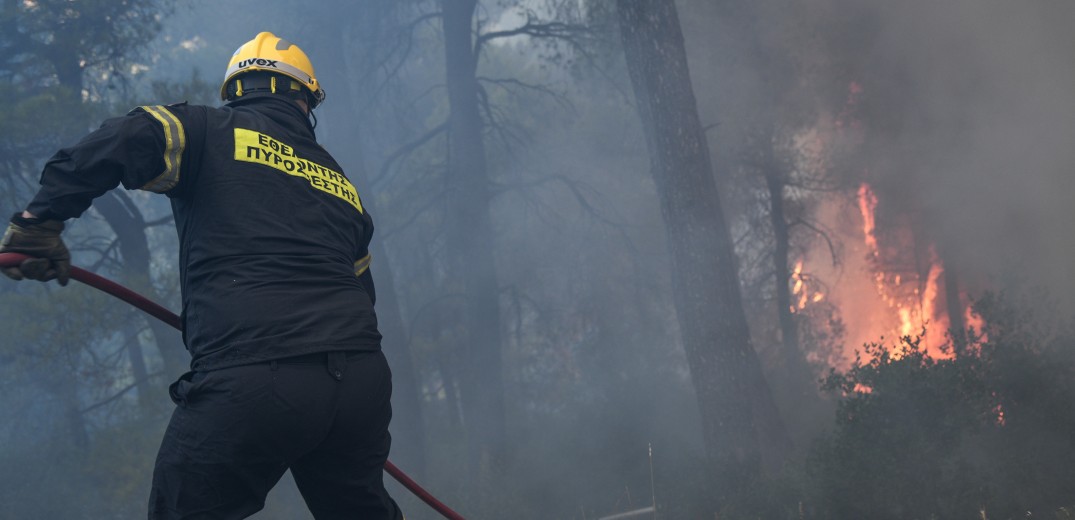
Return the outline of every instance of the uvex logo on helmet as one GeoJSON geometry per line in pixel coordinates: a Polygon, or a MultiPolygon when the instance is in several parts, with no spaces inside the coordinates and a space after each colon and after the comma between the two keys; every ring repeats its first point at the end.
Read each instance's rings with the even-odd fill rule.
{"type": "MultiPolygon", "coordinates": [[[[256,69],[280,73],[299,83],[300,87],[312,97],[308,102],[310,108],[314,108],[324,100],[325,93],[314,76],[314,70],[307,55],[296,45],[267,31],[263,31],[237,49],[230,59],[220,89],[220,100],[231,101],[237,99],[252,88],[256,89],[251,82],[244,86],[240,77],[256,69]]],[[[290,94],[292,84],[288,83],[284,86],[290,94]]],[[[271,83],[268,88],[272,90],[271,83]]]]}
{"type": "Polygon", "coordinates": [[[240,62],[237,66],[239,69],[255,65],[260,66],[277,68],[277,60],[270,60],[259,58],[250,58],[252,59],[247,59],[240,62]]]}

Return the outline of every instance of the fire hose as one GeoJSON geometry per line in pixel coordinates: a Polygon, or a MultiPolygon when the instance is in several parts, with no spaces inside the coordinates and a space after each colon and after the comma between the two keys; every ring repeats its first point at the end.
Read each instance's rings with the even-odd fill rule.
{"type": "MultiPolygon", "coordinates": [[[[180,318],[174,313],[139,294],[111,280],[73,265],[70,271],[71,278],[115,297],[162,321],[178,330],[182,329],[180,318]]],[[[412,493],[447,519],[452,520],[465,520],[463,517],[441,502],[391,462],[386,460],[384,468],[387,473],[412,493]]],[[[15,253],[0,253],[0,268],[17,266],[30,257],[26,255],[15,253]]]]}

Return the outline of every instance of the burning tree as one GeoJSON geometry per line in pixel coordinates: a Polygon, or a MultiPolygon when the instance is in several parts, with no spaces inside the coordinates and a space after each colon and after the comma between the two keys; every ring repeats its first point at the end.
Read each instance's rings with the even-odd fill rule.
{"type": "MultiPolygon", "coordinates": [[[[817,210],[820,226],[831,230],[850,247],[842,259],[843,269],[830,269],[816,262],[802,267],[824,279],[836,280],[829,299],[838,304],[847,327],[847,342],[842,358],[835,360],[837,365],[846,366],[858,346],[887,338],[889,347],[897,353],[895,341],[920,334],[922,349],[935,357],[945,358],[962,353],[968,343],[967,334],[983,330],[984,322],[970,307],[970,289],[957,277],[955,263],[946,259],[950,252],[948,245],[934,230],[935,222],[928,222],[916,208],[916,200],[889,186],[892,180],[884,179],[885,190],[879,192],[871,181],[873,158],[868,155],[871,129],[859,111],[859,99],[865,93],[858,82],[848,84],[848,100],[831,125],[814,129],[821,133],[835,164],[846,169],[840,175],[846,179],[843,183],[853,202],[843,197],[830,197],[817,210]]],[[[827,252],[823,245],[817,244],[805,256],[815,258],[827,252]]]]}

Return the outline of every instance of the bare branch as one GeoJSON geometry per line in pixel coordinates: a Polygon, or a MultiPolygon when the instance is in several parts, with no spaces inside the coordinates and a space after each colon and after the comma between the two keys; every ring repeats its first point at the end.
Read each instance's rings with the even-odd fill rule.
{"type": "Polygon", "coordinates": [[[367,104],[360,107],[360,111],[365,111],[398,76],[399,72],[408,61],[414,42],[414,32],[419,25],[430,20],[439,18],[443,15],[439,10],[419,16],[406,25],[400,28],[398,32],[401,36],[393,47],[386,52],[380,60],[369,69],[374,70],[380,70],[384,71],[384,77],[376,86],[368,97],[367,104]],[[394,64],[390,65],[391,58],[397,53],[401,46],[403,50],[394,64]]]}
{"type": "Polygon", "coordinates": [[[376,178],[372,180],[371,185],[376,186],[386,180],[389,174],[389,171],[396,162],[419,148],[427,143],[435,137],[446,131],[448,124],[446,121],[427,131],[416,139],[410,142],[405,144],[390,154],[381,167],[376,178]]]}
{"type": "Polygon", "coordinates": [[[827,232],[823,230],[806,220],[801,218],[798,218],[788,225],[789,229],[797,225],[802,225],[812,230],[824,240],[828,247],[832,261],[833,267],[837,267],[839,264],[839,259],[836,246],[827,232]]]}
{"type": "Polygon", "coordinates": [[[586,35],[591,32],[590,28],[583,25],[569,24],[559,22],[537,23],[530,19],[525,24],[517,28],[504,31],[494,31],[479,35],[474,44],[475,52],[480,52],[483,45],[498,38],[509,38],[513,36],[529,36],[533,38],[554,38],[575,43],[578,37],[586,35]]]}
{"type": "Polygon", "coordinates": [[[475,42],[475,54],[480,53],[484,45],[494,39],[525,35],[535,38],[549,38],[563,40],[576,45],[579,39],[592,33],[592,28],[579,24],[571,24],[560,22],[537,22],[535,17],[528,12],[526,24],[513,29],[485,33],[478,36],[475,42]]]}
{"type": "Polygon", "coordinates": [[[479,81],[477,90],[479,101],[479,105],[488,120],[487,129],[489,130],[503,142],[508,150],[512,150],[512,142],[520,146],[525,145],[525,140],[510,129],[508,125],[502,122],[511,120],[503,110],[489,102],[489,95],[483,85],[479,81]]]}
{"type": "Polygon", "coordinates": [[[163,374],[162,370],[148,375],[144,378],[131,383],[113,395],[104,400],[89,406],[79,411],[80,413],[85,414],[108,404],[121,397],[129,391],[135,388],[140,384],[153,378],[163,374]]]}
{"type": "Polygon", "coordinates": [[[529,90],[549,96],[563,108],[574,111],[575,107],[568,97],[544,85],[538,85],[527,83],[517,79],[511,78],[494,79],[479,76],[477,79],[479,83],[486,83],[498,86],[509,92],[513,91],[507,86],[514,86],[525,90],[529,90]]]}
{"type": "Polygon", "coordinates": [[[613,227],[619,227],[623,225],[604,216],[592,205],[583,190],[595,191],[590,187],[565,175],[557,174],[536,179],[531,181],[506,185],[494,186],[493,195],[515,190],[524,190],[556,182],[562,184],[570,191],[581,208],[597,220],[613,227]]]}
{"type": "Polygon", "coordinates": [[[419,207],[417,211],[413,212],[407,220],[391,229],[386,230],[381,233],[381,240],[384,241],[396,233],[408,227],[423,214],[430,209],[437,203],[445,200],[447,189],[445,189],[435,195],[419,207]]]}

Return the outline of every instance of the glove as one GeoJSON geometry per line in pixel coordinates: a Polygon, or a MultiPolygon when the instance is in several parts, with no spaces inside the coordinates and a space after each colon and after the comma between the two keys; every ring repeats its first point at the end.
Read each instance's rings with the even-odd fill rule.
{"type": "Polygon", "coordinates": [[[20,253],[35,257],[23,261],[18,267],[3,268],[3,274],[15,280],[26,278],[41,281],[57,279],[62,286],[68,285],[70,269],[70,254],[60,236],[65,224],[59,220],[47,220],[23,217],[17,212],[12,218],[9,226],[0,243],[0,253],[20,253]]]}

